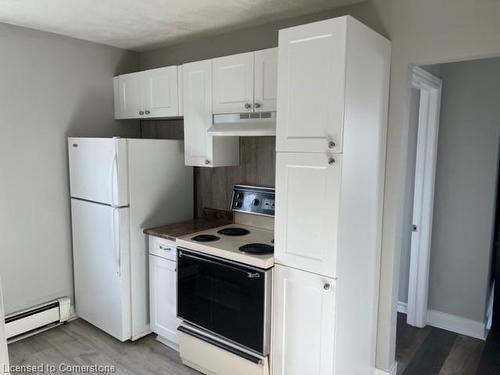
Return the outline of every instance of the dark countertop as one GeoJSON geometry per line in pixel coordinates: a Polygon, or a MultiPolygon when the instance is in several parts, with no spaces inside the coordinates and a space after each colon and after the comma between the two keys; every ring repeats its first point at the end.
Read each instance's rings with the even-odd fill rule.
{"type": "Polygon", "coordinates": [[[142,231],[146,234],[175,241],[179,237],[189,234],[213,228],[230,224],[234,222],[232,213],[224,211],[209,209],[205,209],[203,217],[182,222],[170,224],[153,228],[147,228],[142,231]]]}

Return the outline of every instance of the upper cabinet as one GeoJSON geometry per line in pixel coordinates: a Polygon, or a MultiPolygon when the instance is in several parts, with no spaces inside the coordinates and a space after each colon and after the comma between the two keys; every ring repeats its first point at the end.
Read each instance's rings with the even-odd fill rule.
{"type": "Polygon", "coordinates": [[[254,64],[254,52],[240,54],[222,57],[213,59],[213,113],[228,113],[251,112],[253,109],[253,90],[254,82],[253,78],[254,64]]]}
{"type": "Polygon", "coordinates": [[[130,119],[153,118],[176,117],[182,115],[182,103],[179,99],[179,84],[180,74],[177,66],[172,66],[161,68],[123,75],[114,78],[115,108],[115,119],[130,119]]]}
{"type": "Polygon", "coordinates": [[[278,49],[272,48],[264,50],[222,57],[213,59],[213,114],[276,111],[277,87],[277,71],[278,49]]]}
{"type": "Polygon", "coordinates": [[[239,137],[214,137],[207,134],[207,130],[212,124],[212,60],[205,60],[186,64],[183,65],[183,90],[184,126],[185,165],[212,167],[236,165],[239,163],[239,137]]]}
{"type": "Polygon", "coordinates": [[[279,115],[277,126],[277,151],[300,152],[341,152],[343,131],[346,82],[346,18],[340,18],[291,28],[280,31],[279,38],[278,111],[279,115]]]}
{"type": "Polygon", "coordinates": [[[272,48],[254,52],[254,111],[256,112],[263,111],[261,112],[276,111],[277,95],[278,63],[278,48],[272,48]]]}

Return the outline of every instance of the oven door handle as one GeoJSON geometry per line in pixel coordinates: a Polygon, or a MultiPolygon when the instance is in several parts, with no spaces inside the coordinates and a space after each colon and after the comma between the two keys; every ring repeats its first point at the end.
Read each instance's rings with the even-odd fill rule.
{"type": "Polygon", "coordinates": [[[258,272],[253,272],[245,271],[236,267],[221,263],[208,259],[189,254],[187,254],[183,251],[179,251],[178,255],[180,259],[181,258],[184,257],[194,259],[199,261],[213,264],[234,270],[244,274],[249,278],[260,278],[261,274],[258,272]]]}

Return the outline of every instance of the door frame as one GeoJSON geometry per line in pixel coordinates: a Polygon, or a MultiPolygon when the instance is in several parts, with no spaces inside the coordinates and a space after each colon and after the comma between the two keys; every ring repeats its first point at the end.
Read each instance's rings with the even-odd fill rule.
{"type": "Polygon", "coordinates": [[[1,280],[0,278],[0,371],[8,375],[9,373],[9,359],[8,354],[7,341],[5,331],[4,315],[5,316],[4,310],[1,280]]]}
{"type": "Polygon", "coordinates": [[[413,205],[413,225],[411,239],[410,264],[408,293],[407,324],[421,328],[427,326],[428,295],[429,275],[431,248],[432,227],[438,139],[442,81],[433,75],[419,67],[415,66],[413,70],[411,86],[420,91],[419,113],[417,143],[413,205]]]}

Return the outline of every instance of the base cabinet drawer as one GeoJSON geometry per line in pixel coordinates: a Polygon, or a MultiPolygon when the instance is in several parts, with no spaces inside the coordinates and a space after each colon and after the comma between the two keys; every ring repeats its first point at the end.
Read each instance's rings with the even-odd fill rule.
{"type": "Polygon", "coordinates": [[[149,255],[150,279],[150,320],[151,330],[163,338],[176,345],[178,344],[178,335],[177,328],[180,324],[181,320],[177,318],[177,277],[176,262],[161,258],[154,255],[149,255]]]}
{"type": "Polygon", "coordinates": [[[311,273],[283,266],[277,265],[275,269],[273,326],[272,375],[334,375],[335,302],[335,280],[311,273]]]}
{"type": "Polygon", "coordinates": [[[177,256],[176,243],[177,242],[166,239],[150,236],[149,239],[149,253],[172,261],[176,261],[177,256]]]}

